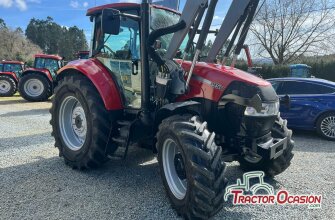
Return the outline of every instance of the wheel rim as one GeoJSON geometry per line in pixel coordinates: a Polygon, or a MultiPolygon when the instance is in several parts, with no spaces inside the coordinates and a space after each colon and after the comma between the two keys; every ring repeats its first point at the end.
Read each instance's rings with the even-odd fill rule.
{"type": "Polygon", "coordinates": [[[163,145],[162,152],[162,160],[164,172],[166,179],[170,189],[173,194],[177,199],[181,200],[185,197],[187,189],[187,183],[185,167],[183,159],[179,148],[175,141],[171,139],[167,139],[164,143],[163,145]]]}
{"type": "Polygon", "coordinates": [[[331,138],[335,138],[335,116],[331,116],[324,118],[321,123],[321,130],[324,135],[331,138]]]}
{"type": "Polygon", "coordinates": [[[24,85],[24,90],[26,94],[32,97],[36,97],[41,95],[44,91],[44,86],[42,82],[40,80],[36,79],[28,79],[24,85]]]}
{"type": "Polygon", "coordinates": [[[0,93],[8,93],[10,91],[11,87],[10,83],[4,80],[0,80],[0,93]]]}
{"type": "Polygon", "coordinates": [[[84,144],[86,139],[87,127],[87,122],[85,112],[81,104],[78,99],[72,96],[69,96],[64,99],[61,104],[59,112],[59,120],[60,132],[63,139],[67,147],[74,151],[80,150],[84,144]]]}

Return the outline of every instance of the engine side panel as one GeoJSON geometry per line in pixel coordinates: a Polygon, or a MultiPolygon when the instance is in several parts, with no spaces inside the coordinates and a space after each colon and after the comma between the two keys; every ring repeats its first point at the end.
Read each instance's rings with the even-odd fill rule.
{"type": "Polygon", "coordinates": [[[123,109],[123,105],[119,90],[114,80],[109,72],[100,62],[95,59],[90,59],[86,60],[79,60],[73,61],[69,63],[57,72],[57,79],[61,75],[73,72],[73,70],[77,71],[88,77],[97,89],[104,103],[107,110],[118,110],[123,109]]]}
{"type": "MultiPolygon", "coordinates": [[[[204,63],[205,62],[199,62],[196,66],[194,70],[193,75],[190,82],[190,92],[178,98],[178,101],[187,100],[191,98],[204,98],[215,102],[219,102],[223,94],[230,84],[235,81],[239,81],[249,85],[258,87],[262,88],[271,87],[270,83],[264,80],[253,75],[237,69],[235,68],[220,65],[204,63]]],[[[190,70],[191,62],[184,62],[182,65],[183,69],[187,72],[190,70]]],[[[177,62],[181,62],[179,59],[177,62]]]]}

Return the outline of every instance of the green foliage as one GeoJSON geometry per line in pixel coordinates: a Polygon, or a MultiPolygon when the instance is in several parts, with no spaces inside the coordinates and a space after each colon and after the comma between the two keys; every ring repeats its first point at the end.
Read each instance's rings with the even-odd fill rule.
{"type": "Polygon", "coordinates": [[[86,40],[83,30],[82,30],[75,26],[69,28],[60,26],[60,25],[53,21],[52,17],[47,17],[46,20],[37,19],[33,18],[28,25],[25,33],[28,39],[41,47],[44,53],[51,54],[59,54],[60,56],[64,56],[66,60],[72,60],[76,59],[76,53],[81,50],[87,50],[88,46],[86,40]]]}

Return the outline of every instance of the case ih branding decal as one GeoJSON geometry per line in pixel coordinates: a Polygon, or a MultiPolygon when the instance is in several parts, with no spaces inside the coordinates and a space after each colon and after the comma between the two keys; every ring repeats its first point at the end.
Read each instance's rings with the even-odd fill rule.
{"type": "Polygon", "coordinates": [[[243,176],[243,182],[239,179],[237,179],[237,184],[231,185],[227,187],[224,197],[225,201],[228,201],[229,196],[231,195],[233,200],[233,205],[247,205],[251,204],[255,205],[259,204],[282,205],[288,204],[293,205],[308,205],[308,208],[321,208],[322,195],[292,195],[286,190],[281,190],[276,193],[274,192],[274,188],[269,184],[264,182],[264,178],[265,174],[261,171],[255,171],[253,172],[245,173],[243,176]],[[250,182],[258,182],[252,185],[250,182]]]}
{"type": "Polygon", "coordinates": [[[209,85],[215,89],[222,91],[224,91],[224,87],[220,84],[209,80],[197,75],[193,75],[192,78],[200,82],[205,83],[209,85]]]}

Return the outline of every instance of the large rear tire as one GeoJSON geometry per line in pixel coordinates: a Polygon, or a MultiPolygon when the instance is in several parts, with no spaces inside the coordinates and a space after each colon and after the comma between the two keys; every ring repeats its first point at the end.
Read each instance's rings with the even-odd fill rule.
{"type": "Polygon", "coordinates": [[[223,197],[227,181],[224,175],[225,171],[225,164],[221,159],[222,148],[215,144],[214,140],[215,134],[208,131],[206,122],[202,123],[198,117],[184,116],[176,115],[163,120],[160,126],[157,135],[157,141],[158,159],[163,183],[173,208],[175,208],[178,214],[188,219],[207,219],[211,217],[221,210],[224,202],[223,197]]]}
{"type": "Polygon", "coordinates": [[[17,89],[17,85],[15,81],[10,77],[6,75],[0,75],[0,97],[8,97],[12,96],[16,93],[17,89]]]}
{"type": "Polygon", "coordinates": [[[79,75],[70,75],[64,77],[59,83],[56,89],[54,97],[52,99],[52,106],[50,110],[51,116],[51,123],[53,130],[52,134],[55,139],[55,146],[60,150],[60,156],[63,156],[66,164],[76,169],[95,168],[100,166],[107,161],[107,156],[106,151],[109,146],[109,152],[114,152],[118,147],[108,142],[112,123],[112,114],[106,110],[103,102],[98,92],[92,83],[86,77],[79,75]]]}
{"type": "Polygon", "coordinates": [[[38,102],[47,101],[50,96],[52,96],[52,86],[50,81],[45,77],[39,74],[35,73],[30,73],[32,74],[27,74],[22,77],[19,82],[19,91],[22,97],[26,100],[32,102],[38,102]]]}
{"type": "Polygon", "coordinates": [[[292,151],[294,147],[294,141],[290,138],[292,138],[292,131],[287,128],[287,121],[280,118],[278,118],[273,127],[271,131],[272,133],[272,137],[277,138],[283,138],[287,137],[288,139],[287,147],[284,151],[282,155],[281,155],[275,159],[271,159],[263,158],[257,163],[253,163],[241,157],[239,161],[242,170],[247,171],[262,171],[269,177],[273,177],[285,171],[290,165],[294,155],[292,151]]]}

